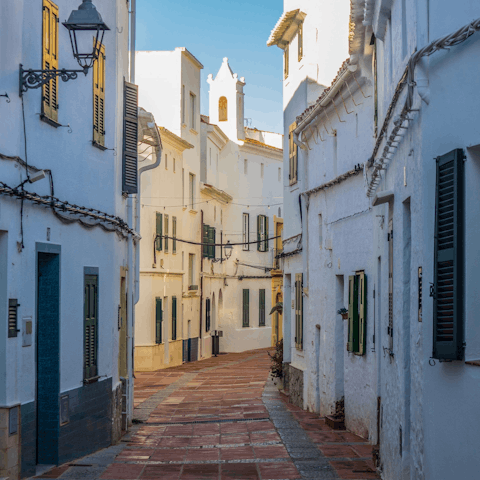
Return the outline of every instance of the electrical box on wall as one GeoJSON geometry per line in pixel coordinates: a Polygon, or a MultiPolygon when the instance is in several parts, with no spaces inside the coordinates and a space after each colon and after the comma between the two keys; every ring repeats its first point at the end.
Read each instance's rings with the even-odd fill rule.
{"type": "Polygon", "coordinates": [[[22,346],[25,347],[30,346],[32,345],[33,325],[33,321],[31,316],[26,316],[22,318],[22,346]]]}

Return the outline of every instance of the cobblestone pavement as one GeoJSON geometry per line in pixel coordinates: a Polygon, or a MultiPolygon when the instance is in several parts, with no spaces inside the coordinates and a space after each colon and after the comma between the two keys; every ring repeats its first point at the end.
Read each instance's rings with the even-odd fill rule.
{"type": "Polygon", "coordinates": [[[137,374],[135,419],[138,423],[120,443],[70,464],[58,467],[36,478],[57,478],[103,480],[165,479],[190,480],[289,480],[296,479],[313,480],[348,479],[363,480],[380,478],[373,469],[371,446],[364,439],[346,431],[340,432],[331,430],[319,416],[304,411],[290,404],[268,377],[270,362],[266,350],[258,350],[237,354],[230,354],[157,372],[137,374]]]}

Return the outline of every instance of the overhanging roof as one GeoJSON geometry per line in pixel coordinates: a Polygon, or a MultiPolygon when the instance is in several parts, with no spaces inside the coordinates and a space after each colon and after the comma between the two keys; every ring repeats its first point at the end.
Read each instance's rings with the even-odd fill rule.
{"type": "Polygon", "coordinates": [[[300,11],[300,9],[296,9],[288,12],[284,12],[273,29],[267,42],[267,46],[271,46],[276,45],[283,49],[293,38],[297,30],[299,24],[303,21],[306,16],[306,13],[300,11]]]}

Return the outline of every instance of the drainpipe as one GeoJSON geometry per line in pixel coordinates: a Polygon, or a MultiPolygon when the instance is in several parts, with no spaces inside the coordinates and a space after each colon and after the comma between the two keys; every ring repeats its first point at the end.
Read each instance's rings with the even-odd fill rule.
{"type": "MultiPolygon", "coordinates": [[[[127,304],[127,316],[129,320],[127,323],[127,373],[128,377],[127,396],[127,424],[131,425],[133,414],[133,392],[134,370],[134,334],[135,316],[134,299],[135,295],[134,288],[134,269],[138,267],[134,263],[134,247],[132,235],[129,237],[127,251],[128,273],[128,297],[130,300],[127,304]]],[[[130,25],[130,33],[131,37],[130,50],[130,82],[135,83],[135,16],[136,0],[131,0],[130,25]]],[[[130,228],[134,228],[133,219],[134,221],[133,208],[133,196],[129,195],[127,201],[127,221],[130,228]]]]}

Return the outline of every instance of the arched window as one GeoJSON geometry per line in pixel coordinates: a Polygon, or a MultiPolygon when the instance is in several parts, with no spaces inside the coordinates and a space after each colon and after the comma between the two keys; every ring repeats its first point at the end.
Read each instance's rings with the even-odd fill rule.
{"type": "Polygon", "coordinates": [[[278,210],[278,217],[281,218],[281,207],[279,207],[278,210]]]}
{"type": "Polygon", "coordinates": [[[227,99],[225,96],[221,96],[219,100],[219,121],[227,121],[227,99]]]}

